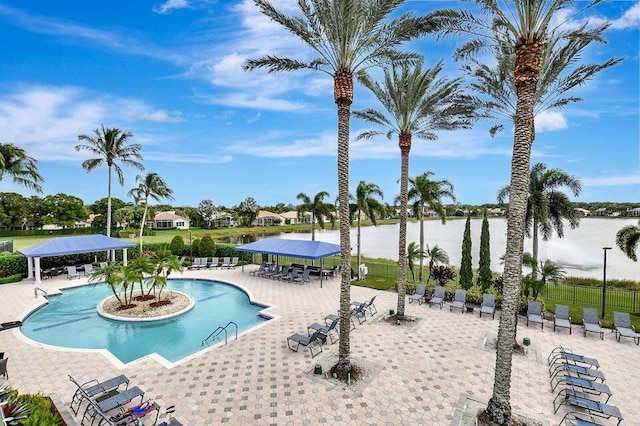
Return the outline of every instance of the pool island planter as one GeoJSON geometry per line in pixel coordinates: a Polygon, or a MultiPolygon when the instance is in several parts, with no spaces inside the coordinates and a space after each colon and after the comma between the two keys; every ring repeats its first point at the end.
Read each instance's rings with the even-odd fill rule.
{"type": "MultiPolygon", "coordinates": [[[[188,300],[188,302],[186,306],[176,311],[168,310],[167,307],[171,307],[171,305],[164,305],[164,306],[151,309],[157,309],[157,315],[147,313],[145,316],[136,316],[120,315],[116,313],[107,312],[104,307],[105,304],[115,300],[116,296],[112,295],[102,300],[97,306],[97,312],[100,316],[111,320],[125,322],[148,322],[159,321],[179,316],[191,310],[195,305],[195,299],[190,295],[180,291],[167,289],[163,291],[163,294],[175,294],[188,300]]],[[[127,313],[127,310],[123,310],[122,313],[127,313]]],[[[149,302],[154,303],[155,299],[149,302]]]]}

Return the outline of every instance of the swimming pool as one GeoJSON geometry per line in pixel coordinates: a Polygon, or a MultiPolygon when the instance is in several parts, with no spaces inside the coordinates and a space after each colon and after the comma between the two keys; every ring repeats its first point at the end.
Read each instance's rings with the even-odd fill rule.
{"type": "MultiPolygon", "coordinates": [[[[167,288],[178,290],[190,294],[195,300],[194,308],[178,317],[152,322],[120,322],[101,317],[96,311],[97,303],[113,294],[109,286],[105,284],[86,286],[63,290],[62,295],[50,295],[48,304],[29,315],[23,322],[21,330],[25,336],[40,343],[69,348],[106,349],[125,364],[155,352],[173,363],[202,349],[202,341],[215,329],[232,321],[237,324],[239,334],[269,320],[259,312],[267,307],[251,303],[247,294],[239,288],[229,284],[210,280],[176,279],[168,281],[167,288]]],[[[229,338],[233,338],[235,330],[232,325],[229,329],[229,338]]],[[[210,339],[208,344],[215,344],[216,340],[210,339]]],[[[224,333],[219,337],[224,341],[224,333]]]]}

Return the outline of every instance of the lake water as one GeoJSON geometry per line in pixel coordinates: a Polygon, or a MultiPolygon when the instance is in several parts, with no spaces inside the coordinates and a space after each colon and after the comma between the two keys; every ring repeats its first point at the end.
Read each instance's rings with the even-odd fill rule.
{"type": "MultiPolygon", "coordinates": [[[[615,246],[615,235],[618,230],[627,225],[637,225],[638,219],[632,219],[583,218],[579,227],[573,230],[566,226],[564,238],[560,239],[555,235],[548,241],[539,240],[539,257],[542,261],[549,259],[562,265],[568,276],[585,277],[603,279],[603,247],[613,247],[607,253],[607,278],[640,280],[640,263],[631,261],[615,246]]],[[[465,219],[455,219],[443,224],[436,220],[425,220],[425,245],[432,246],[436,243],[448,253],[452,265],[459,267],[461,260],[461,247],[465,223],[465,219]]],[[[361,253],[365,256],[374,258],[397,259],[399,224],[361,227],[361,253]]],[[[504,267],[500,263],[500,257],[504,255],[506,244],[506,218],[490,218],[491,269],[501,273],[504,267]]],[[[472,248],[472,258],[476,269],[479,257],[479,246],[482,218],[471,220],[472,248]]],[[[316,240],[339,244],[339,230],[316,230],[316,240]]],[[[413,241],[419,243],[419,222],[408,222],[407,227],[407,244],[413,241]]],[[[293,239],[310,239],[310,233],[284,233],[273,237],[293,239]]],[[[356,228],[351,231],[352,254],[356,255],[356,228]]],[[[525,242],[525,251],[531,252],[532,240],[527,238],[525,242]]]]}

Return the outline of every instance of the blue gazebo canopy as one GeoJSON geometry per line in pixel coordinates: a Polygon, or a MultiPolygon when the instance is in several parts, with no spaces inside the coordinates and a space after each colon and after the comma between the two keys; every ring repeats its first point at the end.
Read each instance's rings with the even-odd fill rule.
{"type": "Polygon", "coordinates": [[[266,254],[287,256],[308,259],[318,259],[341,253],[339,245],[318,241],[296,240],[273,238],[267,238],[251,243],[236,247],[236,250],[254,253],[262,253],[266,254]]]}
{"type": "Polygon", "coordinates": [[[100,234],[89,235],[62,237],[52,238],[44,242],[16,250],[29,258],[54,256],[77,253],[82,253],[98,251],[105,251],[135,247],[135,244],[100,234]]]}

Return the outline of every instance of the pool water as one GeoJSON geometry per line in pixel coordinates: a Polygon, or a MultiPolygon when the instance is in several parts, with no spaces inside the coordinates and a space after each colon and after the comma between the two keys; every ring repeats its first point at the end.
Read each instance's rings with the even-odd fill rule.
{"type": "MultiPolygon", "coordinates": [[[[202,349],[202,342],[213,330],[232,321],[238,325],[238,334],[269,320],[258,314],[265,306],[251,304],[248,295],[241,289],[232,285],[210,280],[175,280],[168,280],[167,288],[189,293],[195,300],[195,308],[177,317],[151,322],[123,322],[106,319],[97,314],[96,307],[101,300],[113,294],[109,286],[105,284],[91,285],[65,290],[59,295],[50,296],[48,304],[30,315],[24,320],[21,330],[24,335],[31,339],[45,344],[69,348],[106,349],[125,364],[155,352],[169,361],[175,362],[202,349]]],[[[217,339],[209,338],[208,345],[224,340],[224,332],[217,339]]],[[[228,329],[229,338],[234,339],[235,329],[232,324],[228,329]]]]}

